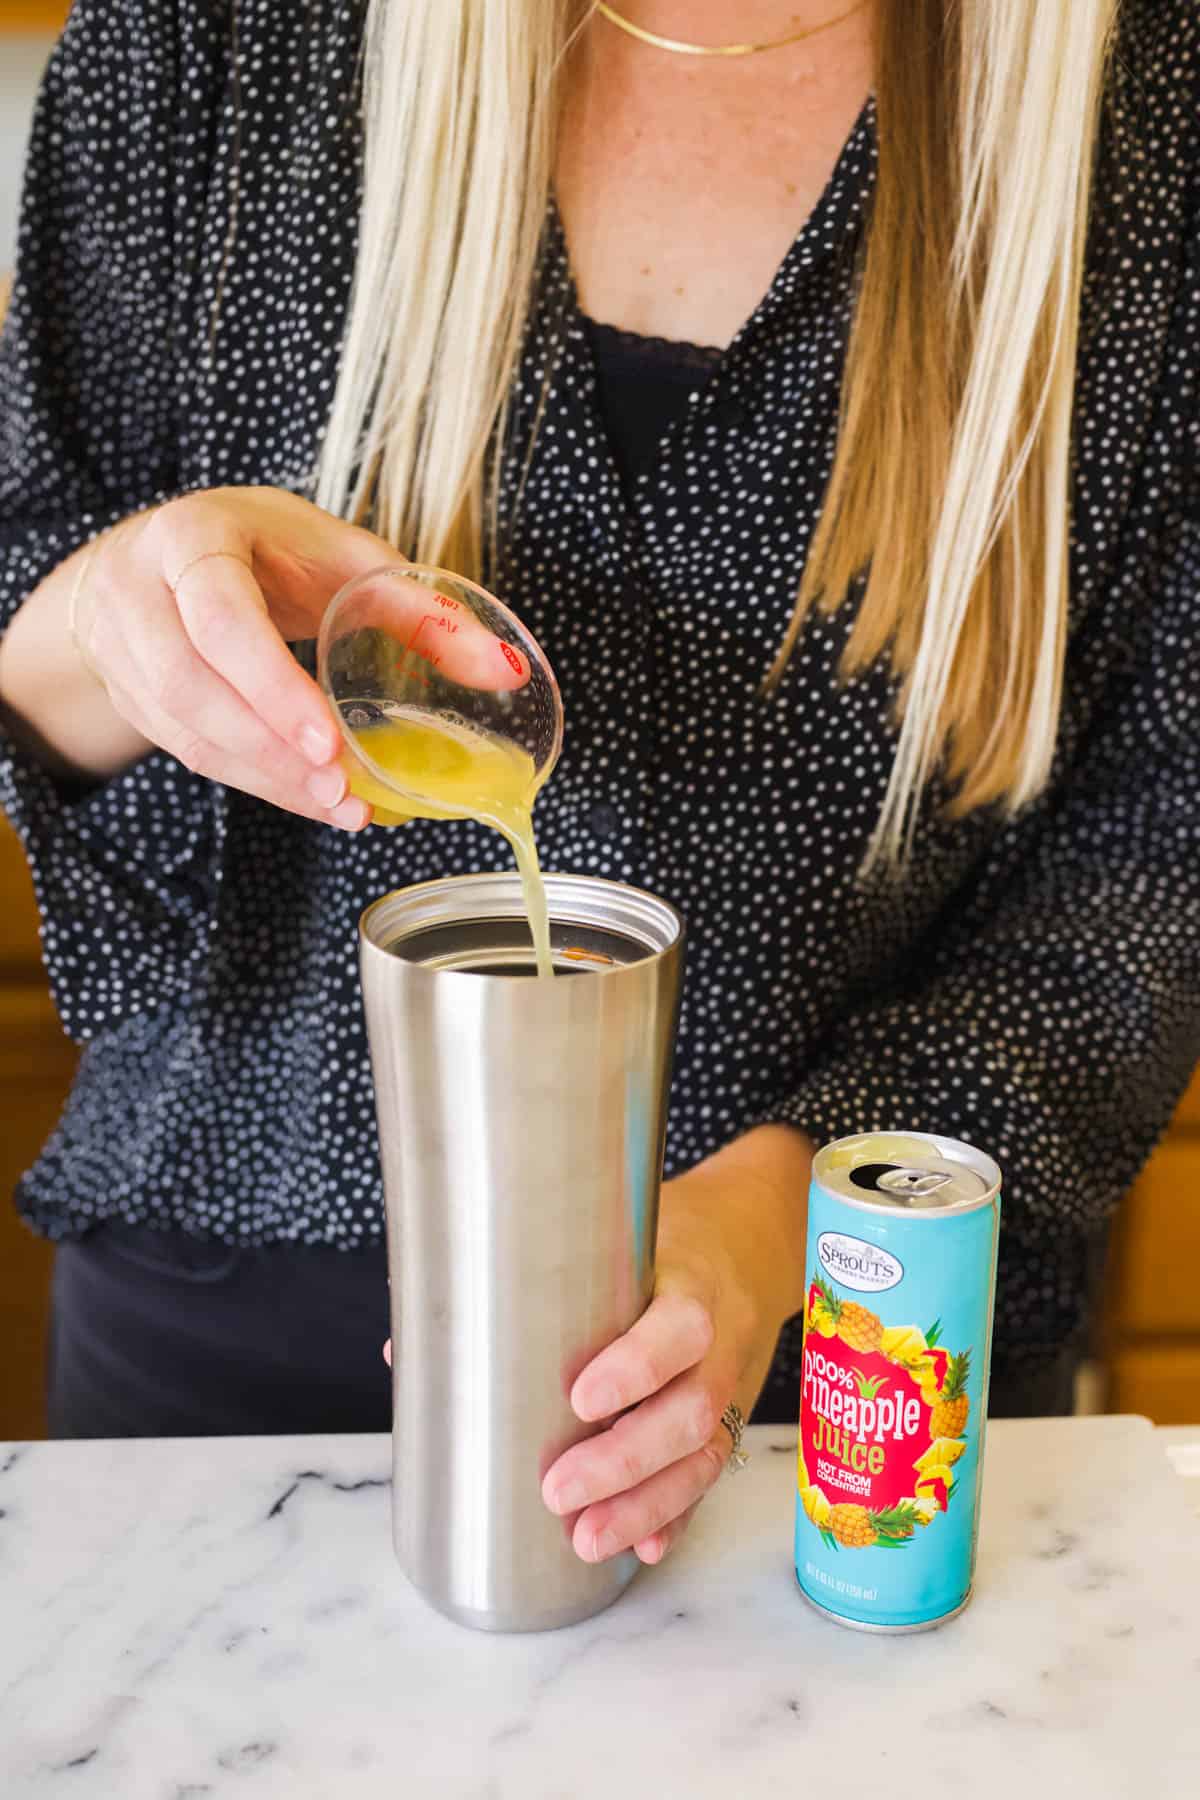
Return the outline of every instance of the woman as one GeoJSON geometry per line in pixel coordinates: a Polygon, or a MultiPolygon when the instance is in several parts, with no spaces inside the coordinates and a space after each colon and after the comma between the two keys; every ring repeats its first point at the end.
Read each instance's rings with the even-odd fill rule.
{"type": "Polygon", "coordinates": [[[629,0],[618,9],[547,0],[377,0],[368,19],[361,193],[358,11],[246,0],[228,15],[190,0],[78,0],[39,106],[4,372],[3,798],[31,854],[58,1006],[85,1053],[65,1117],[19,1195],[26,1218],[58,1242],[50,1407],[61,1433],[352,1428],[386,1424],[380,1188],[353,951],[357,912],[394,885],[505,862],[500,841],[469,825],[370,831],[337,766],[333,728],[307,670],[320,611],[340,582],[401,552],[480,574],[524,614],[562,676],[568,743],[537,817],[545,864],[637,881],[686,905],[692,941],[662,1208],[659,1292],[643,1321],[580,1375],[572,1399],[582,1418],[618,1420],[548,1472],[544,1491],[585,1557],[665,1554],[726,1459],[725,1406],[794,1416],[806,1177],[813,1143],[876,1124],[933,1128],[979,1141],[1007,1170],[993,1410],[1065,1411],[1109,1216],[1167,1120],[1200,1049],[1197,161],[1200,29],[1186,0],[925,0],[839,7],[838,0],[629,0]]]}

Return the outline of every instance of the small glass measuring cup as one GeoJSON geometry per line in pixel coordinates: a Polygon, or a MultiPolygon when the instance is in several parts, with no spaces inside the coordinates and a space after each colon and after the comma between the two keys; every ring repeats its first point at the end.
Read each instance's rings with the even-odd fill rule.
{"type": "Polygon", "coordinates": [[[467,743],[480,739],[503,750],[522,752],[529,759],[527,808],[555,765],[563,738],[563,709],[557,681],[543,650],[519,619],[497,598],[462,576],[426,565],[382,567],[346,584],[332,599],[322,619],[317,647],[317,677],[340,727],[344,743],[343,762],[353,791],[373,806],[378,823],[398,823],[412,816],[478,817],[478,807],[444,791],[434,798],[412,783],[406,785],[370,752],[389,723],[427,726],[467,743]]]}

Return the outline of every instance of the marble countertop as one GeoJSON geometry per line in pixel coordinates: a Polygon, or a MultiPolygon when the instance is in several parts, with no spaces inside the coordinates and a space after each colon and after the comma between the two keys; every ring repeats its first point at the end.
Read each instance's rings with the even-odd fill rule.
{"type": "Polygon", "coordinates": [[[387,1440],[349,1437],[0,1446],[0,1797],[88,1800],[419,1800],[426,1795],[481,1800],[662,1800],[836,1794],[1011,1799],[1013,1785],[1103,1800],[1178,1800],[1197,1791],[1200,1734],[1200,1522],[1168,1455],[1200,1465],[1200,1432],[1166,1443],[1142,1420],[1000,1422],[991,1428],[976,1599],[958,1622],[919,1637],[879,1638],[835,1627],[803,1605],[790,1572],[795,1440],[786,1431],[755,1430],[749,1470],[720,1484],[677,1552],[598,1619],[556,1634],[522,1638],[474,1635],[432,1614],[408,1587],[391,1556],[387,1440]]]}
{"type": "Polygon", "coordinates": [[[1196,1511],[1200,1513],[1200,1426],[1159,1428],[1155,1436],[1166,1448],[1169,1460],[1176,1473],[1186,1483],[1188,1495],[1196,1511]]]}

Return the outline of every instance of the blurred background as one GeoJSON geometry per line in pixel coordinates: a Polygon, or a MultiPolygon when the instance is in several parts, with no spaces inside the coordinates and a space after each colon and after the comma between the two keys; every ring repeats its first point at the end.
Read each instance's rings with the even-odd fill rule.
{"type": "MultiPolygon", "coordinates": [[[[1092,1354],[1079,1386],[1080,1411],[1143,1412],[1161,1424],[1200,1422],[1200,1079],[1194,1082],[1166,1139],[1121,1211],[1092,1354]]],[[[42,1436],[41,1379],[51,1252],[20,1225],[9,1199],[14,1186],[54,1123],[74,1067],[75,1053],[58,1026],[42,972],[34,901],[20,846],[0,816],[0,1440],[42,1436]]],[[[15,253],[21,163],[37,83],[67,7],[53,0],[0,0],[0,292],[15,253]]]]}
{"type": "Polygon", "coordinates": [[[67,0],[0,0],[0,270],[10,269],[15,248],[20,177],[26,134],[38,82],[55,38],[66,16],[67,0]]]}

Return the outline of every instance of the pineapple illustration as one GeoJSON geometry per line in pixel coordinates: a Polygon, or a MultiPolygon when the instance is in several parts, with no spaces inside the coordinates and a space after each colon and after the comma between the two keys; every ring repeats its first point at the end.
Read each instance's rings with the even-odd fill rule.
{"type": "Polygon", "coordinates": [[[868,1508],[854,1504],[840,1504],[832,1508],[828,1528],[840,1545],[855,1548],[874,1546],[875,1534],[868,1508]]]}
{"type": "Polygon", "coordinates": [[[944,1383],[933,1406],[930,1419],[930,1433],[932,1439],[944,1438],[957,1439],[965,1432],[969,1414],[969,1398],[966,1391],[970,1370],[970,1350],[964,1350],[956,1356],[950,1355],[947,1365],[944,1383]]]}
{"type": "Polygon", "coordinates": [[[905,1501],[884,1511],[872,1511],[858,1504],[845,1503],[832,1507],[826,1531],[836,1542],[846,1548],[898,1547],[912,1538],[915,1526],[922,1522],[920,1511],[913,1502],[905,1501]]]}
{"type": "Polygon", "coordinates": [[[835,1326],[837,1333],[849,1347],[865,1355],[879,1350],[883,1337],[883,1325],[879,1317],[858,1303],[843,1301],[820,1275],[815,1275],[813,1283],[818,1290],[821,1306],[835,1326]]]}

